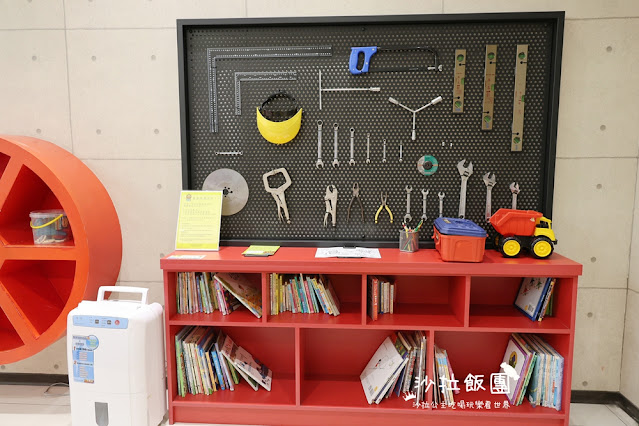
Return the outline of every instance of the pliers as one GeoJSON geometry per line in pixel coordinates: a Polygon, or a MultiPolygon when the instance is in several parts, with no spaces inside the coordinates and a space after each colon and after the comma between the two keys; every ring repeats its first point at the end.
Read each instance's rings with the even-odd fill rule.
{"type": "Polygon", "coordinates": [[[353,202],[356,198],[359,203],[361,212],[362,219],[362,222],[364,222],[364,214],[362,202],[360,197],[359,196],[359,187],[357,182],[356,181],[353,185],[353,192],[352,197],[349,204],[347,214],[347,221],[350,221],[350,217],[351,209],[353,202]]]}
{"type": "Polygon", "coordinates": [[[337,226],[336,225],[336,209],[338,192],[335,185],[328,185],[326,189],[325,197],[324,197],[326,208],[324,220],[324,227],[327,227],[328,223],[328,218],[331,214],[331,222],[333,227],[337,226]]]}
{"type": "Polygon", "coordinates": [[[393,223],[393,215],[390,209],[387,204],[388,194],[386,193],[381,193],[381,201],[382,203],[376,213],[375,218],[375,222],[377,225],[379,215],[384,207],[387,211],[389,215],[390,221],[390,223],[393,223]]]}

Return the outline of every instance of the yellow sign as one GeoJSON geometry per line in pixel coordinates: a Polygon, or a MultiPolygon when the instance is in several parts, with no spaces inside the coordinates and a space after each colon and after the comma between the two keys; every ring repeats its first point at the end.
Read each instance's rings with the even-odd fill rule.
{"type": "Polygon", "coordinates": [[[219,244],[223,195],[222,191],[181,191],[176,236],[176,250],[219,250],[219,244]]]}

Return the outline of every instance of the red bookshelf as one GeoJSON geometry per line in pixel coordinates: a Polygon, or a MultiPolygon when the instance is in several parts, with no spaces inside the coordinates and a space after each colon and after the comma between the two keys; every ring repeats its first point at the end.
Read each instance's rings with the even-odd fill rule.
{"type": "MultiPolygon", "coordinates": [[[[198,252],[202,259],[161,258],[165,281],[166,327],[170,422],[307,425],[344,424],[387,425],[393,423],[428,425],[507,425],[515,423],[526,425],[569,425],[569,418],[577,281],[583,266],[556,253],[544,261],[531,258],[505,259],[495,251],[487,251],[483,263],[443,263],[435,250],[421,250],[415,253],[402,253],[394,249],[381,249],[382,259],[315,259],[315,248],[282,248],[273,256],[266,258],[245,258],[241,254],[245,247],[222,247],[219,252],[198,252]],[[501,402],[506,398],[481,391],[466,394],[463,379],[468,373],[485,375],[487,384],[491,372],[498,371],[508,337],[512,332],[539,333],[565,357],[562,411],[533,407],[526,401],[520,406],[487,410],[436,408],[414,408],[411,402],[394,396],[376,405],[368,405],[358,376],[385,337],[398,330],[423,330],[428,337],[429,364],[436,344],[447,350],[462,390],[455,400],[501,402]],[[246,383],[240,383],[234,392],[226,391],[205,395],[178,397],[175,370],[175,334],[185,325],[203,325],[219,327],[273,370],[273,390],[254,392],[246,383]],[[262,287],[264,317],[258,319],[244,308],[225,316],[218,312],[211,314],[177,315],[175,297],[177,271],[238,272],[248,274],[262,287]],[[342,314],[336,317],[323,314],[269,314],[269,273],[329,274],[342,305],[342,314]],[[559,278],[555,288],[555,315],[540,322],[530,321],[512,306],[521,278],[528,276],[551,276],[559,278]],[[366,315],[368,275],[385,275],[397,284],[397,298],[394,314],[384,314],[375,322],[366,315]]],[[[433,377],[432,364],[428,365],[428,376],[433,377]]]]}

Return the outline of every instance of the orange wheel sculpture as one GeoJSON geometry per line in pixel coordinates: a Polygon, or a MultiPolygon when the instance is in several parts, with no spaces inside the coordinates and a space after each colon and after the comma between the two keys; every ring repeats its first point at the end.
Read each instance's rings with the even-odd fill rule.
{"type": "Polygon", "coordinates": [[[99,286],[115,284],[119,273],[122,253],[121,231],[116,211],[105,188],[89,168],[69,152],[49,142],[25,136],[0,136],[0,364],[15,362],[36,354],[65,334],[67,314],[83,299],[95,299],[99,286]],[[56,244],[34,244],[29,215],[32,210],[63,209],[67,215],[74,240],[56,244]]]}

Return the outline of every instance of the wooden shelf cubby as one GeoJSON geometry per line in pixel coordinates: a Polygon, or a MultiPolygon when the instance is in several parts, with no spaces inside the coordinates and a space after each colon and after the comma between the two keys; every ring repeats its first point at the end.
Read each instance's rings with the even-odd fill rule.
{"type": "MultiPolygon", "coordinates": [[[[581,265],[557,254],[546,260],[528,258],[504,259],[496,251],[488,250],[482,263],[443,263],[435,250],[421,250],[411,254],[392,249],[380,249],[382,259],[315,259],[315,248],[282,248],[273,256],[266,258],[246,258],[241,255],[244,247],[222,247],[219,252],[197,252],[203,259],[163,258],[161,262],[165,280],[166,328],[170,422],[307,425],[358,424],[480,425],[569,425],[569,419],[577,280],[582,271],[581,265]],[[463,388],[463,379],[468,373],[489,375],[498,370],[510,333],[540,333],[565,359],[561,411],[530,405],[526,400],[522,405],[490,410],[435,408],[415,408],[410,401],[393,396],[377,405],[367,403],[359,378],[360,373],[382,341],[397,330],[422,330],[428,338],[427,376],[433,377],[434,343],[447,350],[456,376],[460,381],[462,390],[455,400],[502,402],[506,397],[482,391],[467,394],[463,388]],[[273,370],[273,390],[254,392],[243,382],[233,391],[219,391],[211,395],[188,395],[184,398],[177,395],[175,348],[175,335],[184,325],[203,325],[221,328],[273,370]],[[177,315],[175,297],[177,271],[237,272],[249,274],[252,280],[262,286],[263,317],[258,319],[243,307],[227,316],[217,312],[210,314],[177,315]],[[269,313],[269,274],[328,274],[343,307],[341,315],[282,313],[274,316],[269,313]],[[522,276],[550,276],[558,278],[555,288],[554,315],[539,322],[529,320],[512,306],[522,276]],[[397,300],[394,313],[381,315],[375,322],[367,314],[367,281],[373,274],[390,278],[397,286],[397,300]]],[[[432,392],[428,392],[426,402],[432,402],[432,392]]],[[[0,316],[0,334],[4,322],[0,316]]]]}

